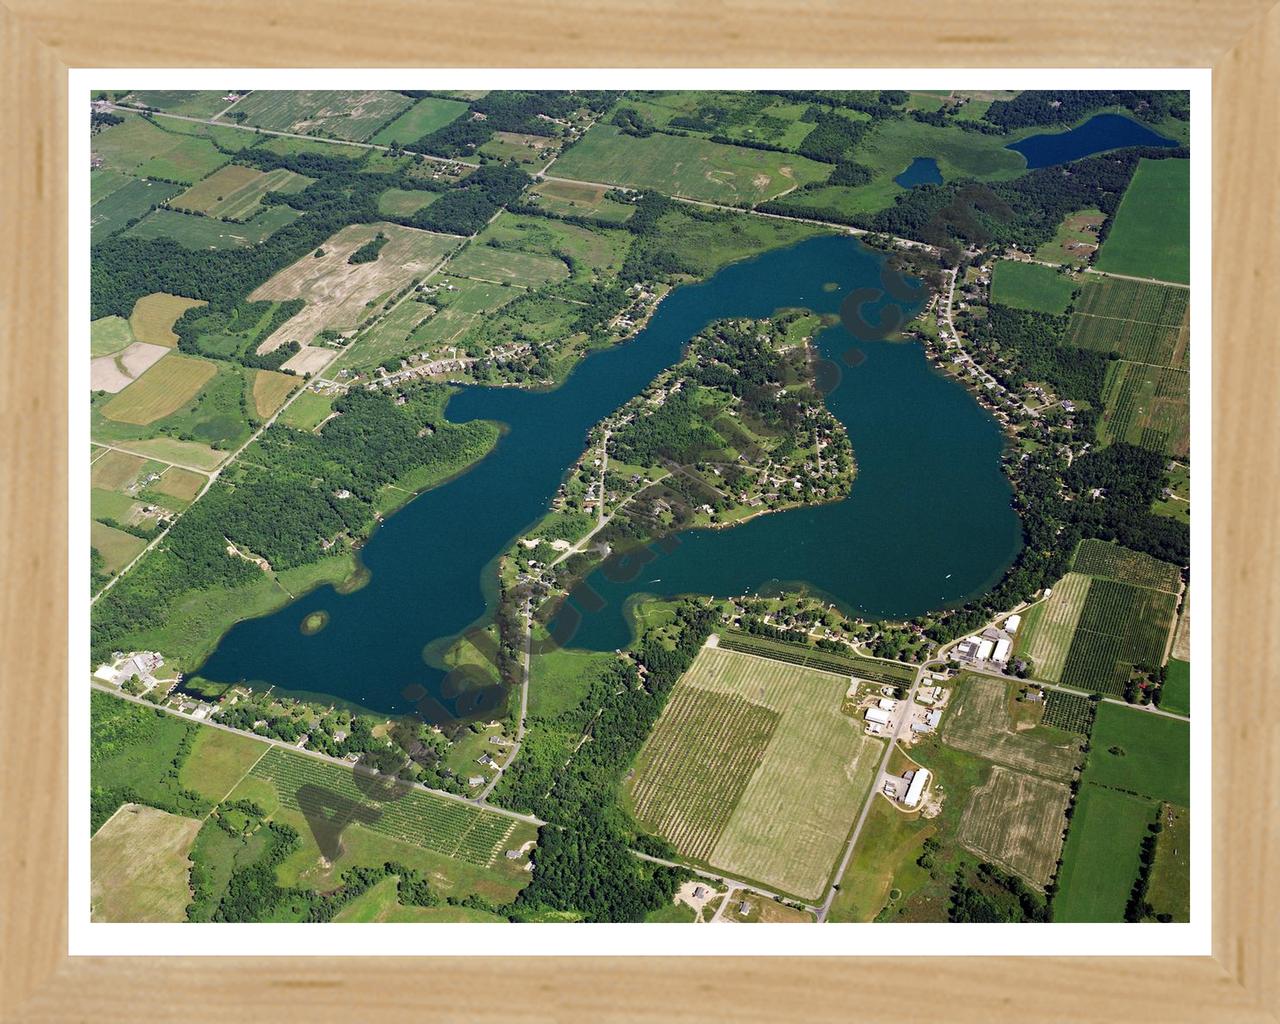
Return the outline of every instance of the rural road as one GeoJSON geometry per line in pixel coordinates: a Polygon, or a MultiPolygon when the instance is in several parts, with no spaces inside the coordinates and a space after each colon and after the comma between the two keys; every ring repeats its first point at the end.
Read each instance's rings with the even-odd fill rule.
{"type": "MultiPolygon", "coordinates": [[[[632,855],[647,862],[687,870],[698,876],[727,886],[731,891],[738,889],[747,890],[783,903],[794,904],[800,901],[751,883],[725,875],[711,872],[678,862],[656,857],[631,849],[632,855]]],[[[805,910],[818,914],[819,908],[815,906],[801,903],[805,910]]]]}

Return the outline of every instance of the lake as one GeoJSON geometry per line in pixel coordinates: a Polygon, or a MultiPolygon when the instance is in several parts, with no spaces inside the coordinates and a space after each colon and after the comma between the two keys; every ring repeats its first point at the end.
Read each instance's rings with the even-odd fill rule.
{"type": "Polygon", "coordinates": [[[940,184],[944,181],[935,159],[928,157],[916,157],[906,169],[893,179],[895,183],[904,188],[909,188],[925,184],[940,184]]]}
{"type": "MultiPolygon", "coordinates": [[[[728,316],[764,317],[789,306],[836,314],[857,289],[878,289],[864,312],[872,323],[891,305],[912,315],[912,299],[892,299],[878,288],[884,257],[848,236],[823,236],[724,268],[705,282],[681,286],[665,298],[647,327],[629,342],[588,356],[555,391],[467,387],[450,400],[451,420],[492,419],[507,427],[493,453],[458,478],[420,495],[378,527],[360,553],[370,582],[350,595],[323,586],[272,614],[238,623],[196,673],[215,682],[247,681],[297,695],[328,695],[389,714],[410,711],[406,688],[427,694],[417,708],[430,721],[478,716],[506,703],[501,686],[476,686],[459,693],[441,668],[427,661],[452,638],[491,612],[496,592],[496,557],[545,512],[568,468],[583,452],[587,429],[642,390],[661,370],[679,360],[683,345],[710,322],[728,316]],[[325,629],[303,636],[302,621],[318,610],[329,614],[325,629]]],[[[916,343],[859,341],[840,323],[819,333],[817,343],[839,372],[827,404],[848,427],[859,469],[850,497],[838,503],[763,516],[735,529],[689,532],[633,581],[606,581],[599,571],[588,580],[606,599],[605,607],[585,620],[572,643],[607,650],[626,642],[625,600],[638,592],[673,593],[695,590],[729,595],[791,579],[806,581],[852,612],[907,617],[975,596],[996,581],[1020,548],[1020,528],[999,462],[1003,441],[998,425],[960,385],[934,371],[916,343]]]]}
{"type": "Polygon", "coordinates": [[[1023,154],[1029,169],[1044,167],[1067,162],[1110,150],[1134,146],[1176,147],[1182,144],[1166,137],[1130,118],[1121,115],[1108,113],[1096,115],[1078,127],[1063,132],[1039,134],[1025,138],[1006,147],[1023,154]]]}

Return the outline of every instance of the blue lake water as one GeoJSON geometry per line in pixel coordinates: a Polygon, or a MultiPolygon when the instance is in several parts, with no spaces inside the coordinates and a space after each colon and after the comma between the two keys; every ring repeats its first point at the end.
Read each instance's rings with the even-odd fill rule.
{"type": "Polygon", "coordinates": [[[941,184],[943,179],[935,159],[928,157],[916,157],[906,169],[894,178],[894,182],[905,189],[925,184],[941,184]]]}
{"type": "Polygon", "coordinates": [[[1110,150],[1134,146],[1177,147],[1179,143],[1130,118],[1116,114],[1109,113],[1096,115],[1081,125],[1068,131],[1033,135],[1006,147],[1021,153],[1031,169],[1060,164],[1110,150]]]}
{"type": "MultiPolygon", "coordinates": [[[[346,596],[323,586],[273,614],[237,624],[197,672],[213,682],[249,681],[297,694],[325,694],[387,713],[408,712],[407,687],[427,695],[416,707],[430,721],[486,713],[506,701],[501,686],[476,686],[459,691],[433,657],[452,638],[491,612],[496,591],[496,557],[543,513],[566,471],[584,449],[586,431],[679,358],[683,345],[709,323],[725,316],[764,317],[789,306],[836,314],[851,291],[878,287],[884,258],[848,236],[824,236],[727,267],[706,281],[673,290],[635,340],[587,357],[557,390],[536,392],[507,388],[465,388],[448,403],[451,420],[498,420],[507,427],[494,452],[465,474],[416,498],[375,530],[361,554],[371,580],[346,596]],[[319,609],[329,614],[328,626],[310,637],[299,632],[303,618],[319,609]]],[[[848,427],[859,469],[850,497],[839,503],[763,516],[734,529],[682,533],[632,581],[610,580],[599,570],[588,581],[605,599],[602,609],[585,617],[571,644],[609,650],[627,641],[623,603],[637,592],[734,594],[786,580],[805,581],[850,611],[876,616],[910,616],[981,593],[997,579],[1019,550],[1020,530],[999,460],[1003,442],[999,427],[962,386],[935,372],[917,344],[856,341],[841,324],[822,330],[816,343],[840,370],[827,404],[848,427]]],[[[912,299],[894,300],[882,294],[864,310],[872,322],[891,304],[913,313],[912,299]]]]}

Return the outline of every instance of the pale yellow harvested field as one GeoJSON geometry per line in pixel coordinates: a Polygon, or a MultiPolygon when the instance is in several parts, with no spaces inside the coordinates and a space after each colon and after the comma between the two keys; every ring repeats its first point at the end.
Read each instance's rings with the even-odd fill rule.
{"type": "Polygon", "coordinates": [[[95,834],[91,842],[91,920],[107,922],[182,922],[192,896],[189,883],[190,862],[189,853],[202,822],[145,806],[126,804],[95,834]]]}
{"type": "Polygon", "coordinates": [[[640,821],[672,840],[683,855],[806,900],[819,898],[838,859],[858,810],[871,785],[882,742],[866,737],[860,724],[840,711],[849,680],[843,676],[707,647],[682,679],[639,757],[631,792],[640,821]]]}
{"type": "Polygon", "coordinates": [[[178,338],[172,329],[175,321],[190,308],[206,305],[205,301],[159,292],[144,296],[136,302],[129,321],[134,336],[141,342],[173,348],[177,346],[178,338]]]}
{"type": "Polygon", "coordinates": [[[256,413],[261,418],[266,418],[274,414],[292,390],[300,383],[297,377],[290,375],[267,370],[258,370],[254,378],[252,391],[256,413]]]}
{"type": "Polygon", "coordinates": [[[414,280],[423,277],[460,243],[455,237],[384,223],[347,225],[319,247],[325,255],[317,257],[310,253],[275,275],[249,295],[252,301],[304,298],[306,307],[264,340],[257,350],[263,354],[293,340],[306,347],[323,329],[346,331],[356,327],[375,311],[368,304],[384,295],[392,295],[414,280]],[[366,263],[348,264],[347,259],[355,251],[381,231],[389,238],[376,260],[366,263]]]}
{"type": "Polygon", "coordinates": [[[947,745],[1007,766],[1062,781],[1070,779],[1080,758],[1078,740],[1060,741],[1061,733],[1039,727],[1017,730],[1009,710],[1012,684],[995,677],[970,676],[958,682],[950,711],[944,715],[943,742],[947,745]]]}
{"type": "Polygon", "coordinates": [[[299,375],[314,374],[323,369],[335,353],[331,348],[304,346],[301,350],[289,359],[282,365],[284,369],[290,370],[299,375]]]}
{"type": "Polygon", "coordinates": [[[986,785],[972,793],[959,828],[959,842],[992,863],[1018,874],[1038,889],[1043,890],[1052,877],[1062,848],[1070,792],[1068,786],[995,766],[986,785]]]}
{"type": "Polygon", "coordinates": [[[1091,577],[1073,572],[1067,574],[1054,589],[1039,618],[1031,627],[1031,634],[1023,639],[1022,653],[1033,661],[1035,678],[1059,682],[1063,667],[1091,582],[1091,577]]]}

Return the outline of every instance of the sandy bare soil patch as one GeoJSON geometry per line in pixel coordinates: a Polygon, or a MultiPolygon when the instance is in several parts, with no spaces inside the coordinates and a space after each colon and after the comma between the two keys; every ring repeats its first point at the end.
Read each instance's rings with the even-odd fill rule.
{"type": "Polygon", "coordinates": [[[333,350],[328,348],[306,346],[284,363],[283,368],[294,372],[300,375],[319,372],[327,363],[334,354],[333,350]]]}
{"type": "Polygon", "coordinates": [[[91,360],[91,390],[118,393],[170,351],[168,347],[140,342],[135,342],[116,355],[99,357],[91,360]]]}
{"type": "Polygon", "coordinates": [[[390,297],[406,285],[430,272],[458,243],[458,238],[386,223],[348,225],[316,249],[271,278],[249,295],[252,301],[303,298],[306,303],[304,309],[266,338],[258,348],[259,353],[269,352],[292,340],[307,346],[323,329],[350,331],[369,316],[382,297],[390,297]],[[389,238],[376,260],[366,263],[348,264],[348,257],[381,231],[389,238]],[[323,251],[323,255],[316,257],[314,251],[323,251]]]}

